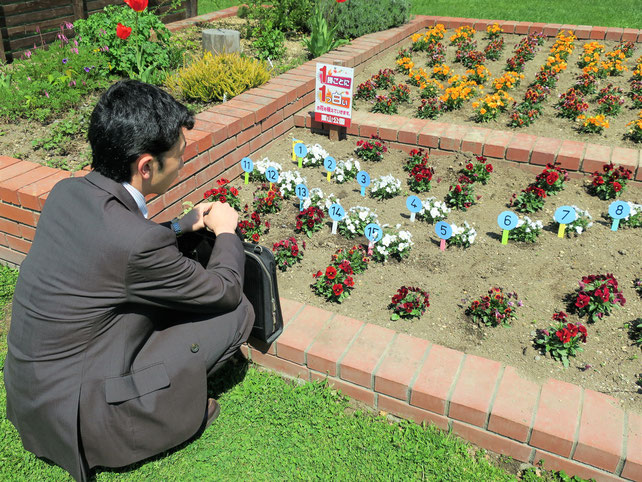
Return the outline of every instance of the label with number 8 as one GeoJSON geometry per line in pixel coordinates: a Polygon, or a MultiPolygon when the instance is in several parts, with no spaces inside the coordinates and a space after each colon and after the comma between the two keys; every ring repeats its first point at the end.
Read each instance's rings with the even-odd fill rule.
{"type": "Polygon", "coordinates": [[[623,219],[627,217],[630,213],[631,207],[627,202],[621,201],[615,201],[610,204],[608,212],[610,216],[614,219],[623,219]]]}

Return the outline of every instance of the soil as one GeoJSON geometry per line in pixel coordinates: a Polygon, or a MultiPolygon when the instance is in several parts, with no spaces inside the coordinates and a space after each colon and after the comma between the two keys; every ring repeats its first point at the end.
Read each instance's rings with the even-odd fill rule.
{"type": "MultiPolygon", "coordinates": [[[[631,99],[627,96],[618,116],[607,118],[611,126],[601,134],[588,134],[579,132],[575,121],[557,116],[558,111],[554,108],[559,96],[573,86],[577,75],[581,74],[581,69],[576,65],[583,51],[582,46],[589,41],[576,40],[574,52],[567,59],[568,68],[560,74],[556,87],[552,88],[548,99],[544,101],[541,115],[530,127],[514,128],[507,125],[512,108],[510,108],[495,120],[485,123],[474,123],[471,103],[478,98],[493,92],[492,80],[503,75],[507,59],[514,55],[514,48],[525,35],[503,34],[505,48],[497,61],[487,60],[484,64],[492,74],[481,94],[466,102],[461,109],[447,112],[438,117],[436,121],[530,134],[540,136],[640,149],[640,145],[624,137],[628,130],[625,124],[637,118],[640,109],[633,108],[631,99]]],[[[525,77],[516,88],[508,91],[509,95],[518,103],[522,101],[526,90],[544,64],[555,39],[546,38],[543,46],[539,47],[535,58],[526,63],[523,73],[525,77]]],[[[624,64],[629,70],[622,75],[598,80],[598,91],[610,83],[621,88],[625,96],[630,92],[629,80],[637,58],[642,54],[639,43],[624,64]]],[[[355,79],[355,87],[369,79],[381,69],[389,68],[395,71],[397,50],[369,63],[366,67],[355,79]]],[[[403,74],[395,72],[395,83],[406,83],[410,89],[411,97],[410,103],[399,104],[398,114],[407,117],[417,117],[417,108],[421,103],[418,88],[407,83],[403,74]]],[[[455,29],[448,29],[442,42],[446,50],[444,63],[450,67],[455,75],[465,75],[467,69],[460,63],[455,62],[456,46],[450,46],[450,36],[455,33],[455,29]]],[[[423,52],[412,52],[412,59],[416,68],[422,67],[429,73],[433,70],[427,66],[427,54],[423,52]]],[[[474,35],[477,45],[476,50],[483,50],[489,42],[485,33],[480,31],[474,35]]],[[[375,101],[355,100],[354,109],[370,111],[375,101]]],[[[589,105],[588,115],[595,115],[597,106],[594,95],[584,96],[589,105]]],[[[615,49],[620,43],[613,41],[598,41],[605,46],[605,53],[615,49]]],[[[409,39],[398,48],[411,48],[412,43],[409,39]]],[[[380,89],[376,92],[381,95],[387,95],[387,91],[380,89]]]]}
{"type": "MultiPolygon", "coordinates": [[[[626,409],[642,412],[642,389],[635,384],[642,377],[641,350],[633,344],[624,325],[642,315],[642,299],[633,288],[633,280],[642,276],[642,268],[639,263],[640,229],[622,228],[613,233],[609,220],[602,217],[611,201],[603,201],[586,193],[587,178],[569,180],[561,193],[548,198],[542,211],[530,215],[531,219],[544,221],[544,230],[535,244],[511,242],[502,246],[496,216],[506,209],[511,194],[525,188],[536,176],[509,162],[492,160],[495,170],[489,183],[474,190],[482,198],[466,212],[452,210],[447,222],[461,225],[465,219],[478,231],[477,239],[469,249],[449,247],[442,253],[432,225],[418,220],[412,223],[404,202],[408,191],[402,166],[408,155],[398,150],[389,150],[381,163],[360,162],[372,179],[389,173],[402,180],[403,195],[382,202],[360,194],[360,186],[354,181],[343,184],[328,182],[323,168],[298,168],[291,158],[292,137],[309,145],[318,143],[338,160],[354,157],[355,140],[332,141],[303,129],[296,129],[274,143],[265,154],[271,160],[281,164],[283,170],[298,170],[306,178],[308,188],[320,187],[325,195],[336,194],[345,210],[357,204],[375,209],[381,223],[398,224],[413,234],[414,245],[408,258],[401,262],[371,263],[366,272],[355,276],[355,287],[350,296],[340,304],[327,302],[311,290],[312,274],[325,269],[336,249],[368,244],[364,236],[351,240],[331,233],[331,221],[310,239],[293,233],[299,200],[287,201],[279,214],[264,215],[271,224],[271,231],[261,239],[261,244],[267,246],[291,236],[307,242],[303,261],[278,276],[281,296],[412,335],[464,352],[492,359],[516,367],[527,377],[540,382],[552,377],[617,397],[626,409]],[[575,293],[582,275],[614,273],[628,302],[598,324],[588,325],[589,336],[583,352],[571,360],[569,369],[533,347],[535,329],[549,327],[553,311],[568,310],[567,296],[575,293]],[[466,306],[495,286],[517,292],[524,304],[510,327],[478,327],[464,314],[466,306]],[[421,319],[390,321],[389,300],[402,285],[420,287],[429,292],[431,305],[421,319]],[[553,213],[560,205],[576,205],[593,215],[595,225],[577,238],[558,238],[553,213]]],[[[432,156],[429,161],[436,171],[431,192],[418,195],[422,200],[431,195],[443,200],[449,187],[470,157],[462,154],[432,156]]],[[[245,185],[238,178],[233,184],[239,188],[243,204],[251,202],[258,183],[245,185]]],[[[642,187],[630,184],[621,200],[642,203],[642,187]]],[[[570,321],[587,322],[571,314],[570,321]]]]}

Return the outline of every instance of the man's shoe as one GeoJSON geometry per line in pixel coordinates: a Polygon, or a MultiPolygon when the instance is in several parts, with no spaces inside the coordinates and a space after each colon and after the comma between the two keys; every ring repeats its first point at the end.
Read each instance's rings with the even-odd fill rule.
{"type": "Polygon", "coordinates": [[[217,401],[209,397],[207,405],[207,419],[206,423],[205,428],[209,427],[213,421],[217,418],[220,413],[220,406],[217,401]]]}

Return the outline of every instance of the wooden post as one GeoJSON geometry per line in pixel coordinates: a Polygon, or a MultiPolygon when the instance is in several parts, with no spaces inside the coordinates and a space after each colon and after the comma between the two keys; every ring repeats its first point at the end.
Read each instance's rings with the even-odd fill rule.
{"type": "Polygon", "coordinates": [[[329,128],[329,141],[338,141],[347,138],[346,128],[342,126],[331,124],[326,124],[329,128]]]}
{"type": "Polygon", "coordinates": [[[187,0],[186,11],[186,18],[190,18],[195,17],[198,15],[198,0],[187,0]]]}
{"type": "Polygon", "coordinates": [[[74,15],[74,20],[80,19],[84,19],[86,18],[84,8],[84,0],[72,0],[72,4],[74,15]]]}
{"type": "Polygon", "coordinates": [[[7,60],[5,52],[4,43],[4,39],[5,41],[4,35],[6,23],[4,9],[1,5],[0,7],[0,60],[6,62],[7,60]]]}

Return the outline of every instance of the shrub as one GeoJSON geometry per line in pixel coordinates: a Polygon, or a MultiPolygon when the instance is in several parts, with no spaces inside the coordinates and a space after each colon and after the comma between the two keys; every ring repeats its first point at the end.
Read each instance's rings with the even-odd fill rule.
{"type": "Polygon", "coordinates": [[[425,312],[430,305],[429,300],[429,294],[420,288],[416,287],[410,287],[402,286],[392,298],[389,307],[393,312],[390,318],[393,322],[403,317],[405,319],[420,318],[425,312]]]}
{"type": "Polygon", "coordinates": [[[201,58],[197,59],[191,64],[181,69],[174,75],[167,78],[166,85],[173,93],[182,95],[185,99],[198,100],[203,102],[218,101],[238,95],[248,89],[261,85],[269,80],[270,75],[264,62],[240,56],[236,54],[222,54],[214,56],[208,51],[201,58]]]}
{"type": "Polygon", "coordinates": [[[260,22],[253,32],[255,39],[252,43],[252,47],[256,50],[256,55],[260,60],[273,59],[279,59],[285,54],[285,37],[284,33],[275,27],[272,21],[268,19],[260,22]]]}
{"type": "Polygon", "coordinates": [[[309,33],[308,20],[312,12],[314,0],[280,0],[277,2],[268,2],[272,4],[268,9],[262,6],[267,3],[261,0],[246,0],[247,7],[240,5],[238,13],[239,17],[256,19],[260,22],[264,20],[270,20],[274,28],[279,30],[289,36],[299,33],[309,33]]]}
{"type": "Polygon", "coordinates": [[[336,37],[341,38],[356,38],[369,33],[380,31],[399,26],[408,21],[410,12],[410,0],[379,0],[374,8],[371,0],[353,0],[343,3],[338,3],[334,0],[321,0],[325,3],[334,6],[329,17],[329,24],[336,27],[336,37]]]}

